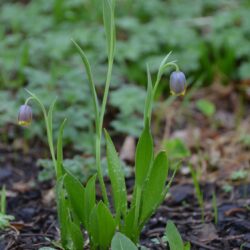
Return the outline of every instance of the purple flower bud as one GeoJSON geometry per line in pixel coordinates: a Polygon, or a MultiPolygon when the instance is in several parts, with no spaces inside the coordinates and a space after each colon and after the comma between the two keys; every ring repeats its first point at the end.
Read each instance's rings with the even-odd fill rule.
{"type": "Polygon", "coordinates": [[[19,110],[18,117],[18,124],[22,126],[29,126],[31,124],[32,120],[32,111],[31,107],[25,104],[26,105],[22,105],[19,110]]]}
{"type": "Polygon", "coordinates": [[[186,79],[184,73],[180,71],[175,71],[171,73],[170,78],[170,91],[172,95],[180,96],[181,95],[185,95],[187,85],[186,83],[186,79]]]}

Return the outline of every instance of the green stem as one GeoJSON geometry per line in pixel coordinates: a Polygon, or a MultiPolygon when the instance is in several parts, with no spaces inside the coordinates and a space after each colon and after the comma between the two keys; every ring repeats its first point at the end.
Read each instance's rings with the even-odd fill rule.
{"type": "Polygon", "coordinates": [[[158,76],[157,74],[157,79],[153,89],[153,98],[155,98],[156,92],[160,81],[164,70],[166,70],[167,67],[171,66],[175,67],[176,71],[179,71],[179,68],[177,64],[173,62],[168,62],[170,63],[166,63],[159,71],[158,76]]]}
{"type": "Polygon", "coordinates": [[[103,196],[104,202],[108,207],[109,205],[109,203],[107,195],[106,188],[104,183],[102,171],[101,166],[101,146],[102,132],[104,116],[106,107],[109,90],[110,85],[111,81],[112,71],[113,63],[113,59],[112,56],[109,60],[108,67],[107,77],[105,85],[104,93],[103,98],[101,109],[100,117],[99,121],[99,125],[97,129],[96,144],[96,156],[97,168],[98,178],[100,183],[103,196]]]}
{"type": "Polygon", "coordinates": [[[179,68],[177,64],[173,62],[168,62],[170,63],[167,63],[159,69],[159,72],[158,72],[156,81],[153,88],[151,97],[150,102],[150,104],[147,110],[147,116],[150,122],[151,118],[152,110],[153,106],[153,102],[156,96],[156,92],[158,88],[164,69],[165,71],[167,67],[171,66],[175,67],[176,71],[179,71],[179,68]]]}
{"type": "Polygon", "coordinates": [[[108,67],[107,77],[106,80],[104,93],[103,98],[101,109],[100,118],[100,124],[99,129],[100,129],[99,133],[102,134],[102,129],[104,117],[107,101],[109,91],[111,80],[113,64],[113,59],[112,56],[109,60],[108,67]]]}
{"type": "Polygon", "coordinates": [[[54,148],[52,134],[52,130],[51,130],[49,125],[48,116],[44,106],[41,102],[34,94],[29,91],[27,91],[31,96],[26,100],[25,104],[29,104],[27,103],[31,100],[35,100],[38,103],[42,110],[44,116],[46,128],[48,141],[49,146],[52,159],[55,170],[56,175],[57,177],[57,162],[56,160],[54,148]]]}

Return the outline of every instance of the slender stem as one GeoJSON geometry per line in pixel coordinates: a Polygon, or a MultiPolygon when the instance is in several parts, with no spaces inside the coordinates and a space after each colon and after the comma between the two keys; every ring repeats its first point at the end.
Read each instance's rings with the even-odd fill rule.
{"type": "Polygon", "coordinates": [[[28,105],[28,102],[33,99],[35,99],[35,98],[31,96],[32,97],[27,98],[25,102],[25,105],[28,105]]]}
{"type": "Polygon", "coordinates": [[[58,177],[57,168],[57,163],[55,155],[54,147],[53,143],[52,132],[49,127],[48,119],[49,118],[45,117],[45,121],[46,125],[47,134],[49,145],[51,155],[55,170],[56,174],[57,178],[58,177]]]}
{"type": "Polygon", "coordinates": [[[104,116],[106,107],[109,90],[110,85],[111,81],[112,70],[113,64],[113,60],[112,56],[109,60],[108,67],[107,77],[105,85],[105,87],[102,104],[101,109],[100,117],[99,122],[99,130],[97,127],[96,146],[96,158],[97,168],[98,178],[100,183],[104,201],[107,206],[109,206],[109,203],[107,195],[106,188],[104,183],[102,171],[101,166],[101,148],[102,132],[104,116]]]}
{"type": "Polygon", "coordinates": [[[48,141],[49,146],[52,159],[56,174],[57,177],[57,163],[55,155],[54,147],[53,143],[52,132],[49,125],[48,116],[44,106],[41,102],[35,95],[30,92],[27,92],[32,95],[32,96],[27,99],[25,103],[27,105],[30,100],[34,100],[38,103],[42,110],[44,116],[46,128],[48,141]]]}
{"type": "Polygon", "coordinates": [[[113,60],[112,56],[109,60],[108,65],[108,69],[106,81],[105,86],[104,94],[101,108],[100,119],[100,124],[99,128],[100,130],[99,132],[101,135],[102,131],[103,121],[106,107],[107,101],[109,90],[110,85],[111,81],[112,72],[113,64],[113,60]]]}
{"type": "Polygon", "coordinates": [[[159,71],[158,76],[157,74],[157,79],[153,89],[153,98],[155,98],[156,92],[162,75],[164,70],[166,70],[166,68],[170,66],[174,66],[177,72],[178,70],[179,72],[179,68],[177,64],[173,62],[168,62],[170,63],[166,63],[159,71]]]}
{"type": "Polygon", "coordinates": [[[158,73],[157,76],[156,82],[155,82],[152,93],[149,107],[147,111],[148,113],[147,112],[147,117],[148,117],[150,122],[151,118],[152,110],[153,106],[153,102],[155,98],[157,89],[159,85],[162,75],[164,70],[166,70],[166,68],[170,66],[174,66],[177,72],[178,70],[179,72],[179,68],[177,64],[173,62],[168,62],[170,63],[167,63],[160,68],[158,73]]]}

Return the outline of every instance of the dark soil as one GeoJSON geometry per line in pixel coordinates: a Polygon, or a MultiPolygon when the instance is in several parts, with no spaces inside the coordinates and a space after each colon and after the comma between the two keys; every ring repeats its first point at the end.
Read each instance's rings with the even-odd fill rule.
{"type": "MultiPolygon", "coordinates": [[[[189,180],[184,183],[182,179],[177,176],[176,180],[171,189],[171,195],[159,209],[156,214],[149,222],[143,231],[141,238],[142,245],[146,246],[150,249],[167,249],[165,243],[161,237],[163,236],[167,220],[172,219],[180,231],[184,240],[190,242],[193,249],[198,250],[209,249],[214,250],[225,249],[239,249],[244,244],[243,249],[250,249],[250,198],[249,200],[250,189],[250,185],[243,185],[235,186],[233,190],[230,194],[226,194],[213,184],[207,184],[202,187],[205,198],[205,220],[202,224],[201,215],[201,211],[194,195],[194,190],[193,186],[189,180]],[[216,190],[218,206],[218,224],[214,225],[214,218],[212,204],[212,192],[216,190]]],[[[36,156],[36,151],[26,154],[19,152],[13,153],[13,150],[3,150],[1,147],[0,156],[5,158],[4,168],[1,168],[0,175],[1,184],[7,184],[8,208],[8,213],[15,216],[15,221],[11,223],[11,227],[0,233],[1,240],[0,247],[1,250],[21,250],[38,249],[43,246],[51,246],[51,241],[59,239],[58,224],[56,218],[56,210],[53,192],[53,182],[41,183],[37,181],[38,168],[33,163],[36,156]]],[[[126,182],[129,187],[134,181],[130,179],[126,182]]]]}
{"type": "MultiPolygon", "coordinates": [[[[184,240],[190,242],[193,250],[234,250],[238,249],[245,250],[250,249],[250,187],[248,178],[234,181],[230,177],[232,173],[243,169],[249,171],[250,158],[248,146],[241,143],[241,136],[250,133],[249,122],[249,103],[245,105],[245,112],[239,114],[239,98],[232,89],[221,88],[215,85],[211,90],[204,89],[197,93],[196,100],[205,97],[216,104],[217,110],[213,120],[205,118],[190,102],[189,109],[181,108],[181,102],[174,102],[174,108],[164,110],[165,118],[153,126],[154,132],[158,137],[159,145],[162,138],[178,137],[185,141],[192,152],[189,162],[201,173],[199,179],[204,197],[205,215],[202,222],[201,210],[196,198],[191,175],[184,163],[173,184],[169,196],[143,230],[141,237],[141,244],[151,249],[169,249],[162,237],[168,220],[172,219],[177,226],[184,240]],[[216,225],[212,200],[213,191],[216,195],[218,212],[218,220],[216,225]],[[227,182],[234,188],[229,192],[225,192],[223,187],[227,182]]],[[[35,164],[38,158],[45,158],[49,154],[43,151],[45,147],[36,143],[31,149],[22,142],[15,141],[10,143],[0,144],[0,187],[5,184],[7,191],[7,213],[16,216],[10,227],[0,233],[0,250],[21,250],[38,249],[44,246],[53,246],[52,241],[59,241],[59,233],[53,188],[55,184],[53,180],[46,182],[38,182],[38,175],[39,169],[35,164]]],[[[133,177],[129,177],[127,181],[128,190],[132,191],[133,177]]]]}

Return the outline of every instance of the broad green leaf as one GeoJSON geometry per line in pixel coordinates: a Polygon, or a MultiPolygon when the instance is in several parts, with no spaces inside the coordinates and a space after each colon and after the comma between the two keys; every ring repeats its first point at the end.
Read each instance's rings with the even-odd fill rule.
{"type": "Polygon", "coordinates": [[[79,220],[84,224],[85,220],[84,199],[85,194],[85,190],[82,184],[73,176],[69,173],[67,173],[64,178],[64,184],[67,191],[70,202],[73,209],[79,220]]]}
{"type": "Polygon", "coordinates": [[[128,238],[124,235],[118,232],[117,232],[113,238],[112,241],[111,246],[111,250],[136,250],[138,249],[134,243],[128,238]]]}
{"type": "Polygon", "coordinates": [[[56,191],[57,209],[59,221],[60,229],[61,242],[63,247],[66,248],[69,238],[68,226],[68,222],[67,217],[68,217],[67,204],[65,198],[65,192],[63,188],[64,178],[64,176],[60,177],[62,178],[59,178],[56,184],[56,191]]]}
{"type": "Polygon", "coordinates": [[[74,223],[70,221],[69,220],[68,228],[69,226],[69,231],[71,236],[73,247],[72,245],[73,249],[71,250],[82,250],[83,248],[84,243],[83,236],[82,232],[81,231],[79,226],[78,226],[74,223]]]}
{"type": "Polygon", "coordinates": [[[170,250],[182,250],[184,249],[184,245],[180,234],[174,223],[171,220],[167,222],[167,224],[165,234],[166,234],[167,240],[169,244],[170,250]]]}
{"type": "Polygon", "coordinates": [[[90,216],[91,212],[95,206],[96,198],[96,190],[95,186],[96,180],[96,174],[89,179],[85,188],[84,201],[84,214],[85,212],[84,221],[85,219],[84,224],[86,229],[89,230],[89,224],[90,216]]]}
{"type": "Polygon", "coordinates": [[[136,150],[135,165],[135,172],[136,178],[135,176],[136,185],[142,187],[148,175],[152,161],[153,157],[153,141],[149,125],[149,121],[147,121],[144,129],[138,142],[136,150]]]}
{"type": "Polygon", "coordinates": [[[90,218],[89,226],[91,238],[92,238],[95,245],[101,249],[106,249],[110,246],[112,238],[113,238],[115,231],[116,226],[115,221],[111,213],[104,203],[102,201],[98,203],[98,204],[92,211],[90,218]]]}
{"type": "Polygon", "coordinates": [[[60,127],[59,132],[57,143],[57,178],[59,178],[64,174],[63,165],[63,133],[66,120],[66,118],[62,123],[60,127]]]}
{"type": "Polygon", "coordinates": [[[142,202],[141,213],[140,222],[143,222],[145,218],[147,218],[150,214],[156,208],[159,203],[161,199],[161,194],[163,193],[168,173],[169,166],[167,157],[165,152],[160,152],[156,157],[153,164],[149,177],[145,185],[142,196],[142,202]]]}
{"type": "Polygon", "coordinates": [[[124,217],[125,216],[127,208],[127,201],[126,188],[124,174],[122,169],[120,160],[117,153],[115,149],[115,147],[108,133],[105,130],[106,142],[107,159],[108,165],[108,170],[111,181],[113,198],[114,199],[115,207],[118,218],[119,218],[122,213],[124,217]]]}

